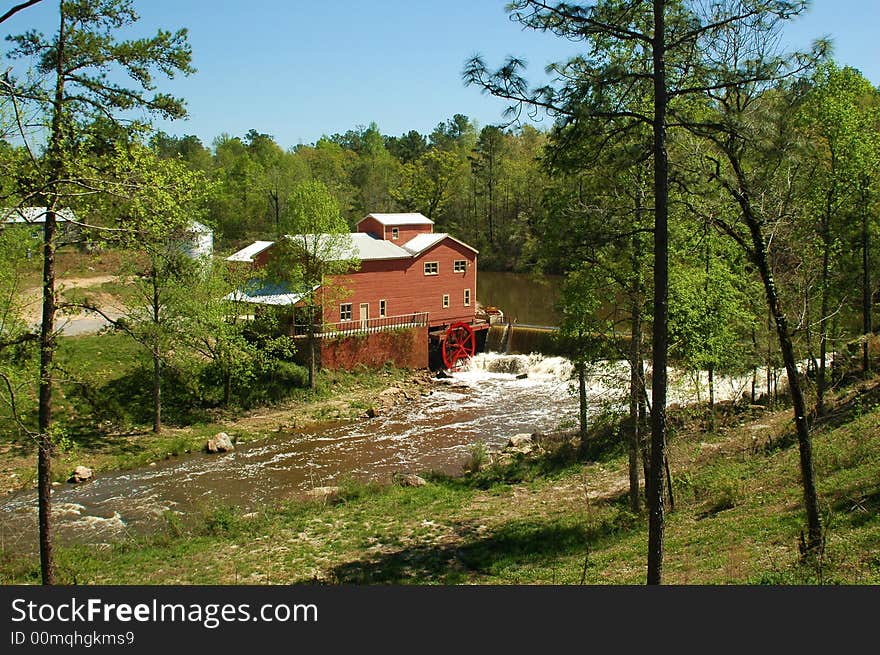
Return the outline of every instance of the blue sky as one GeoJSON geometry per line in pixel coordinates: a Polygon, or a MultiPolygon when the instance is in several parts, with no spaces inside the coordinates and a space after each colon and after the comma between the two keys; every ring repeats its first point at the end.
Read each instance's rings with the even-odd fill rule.
{"type": "MultiPolygon", "coordinates": [[[[273,135],[281,146],[287,148],[375,121],[383,133],[397,135],[414,128],[425,134],[456,113],[466,114],[480,126],[500,122],[505,103],[464,85],[460,75],[466,59],[480,53],[492,67],[510,53],[528,61],[531,79],[540,78],[546,64],[574,52],[575,45],[552,36],[523,30],[503,11],[507,0],[326,0],[322,3],[309,0],[139,0],[134,4],[141,16],[140,32],[187,27],[198,73],[161,84],[160,88],[187,99],[188,120],[156,124],[171,134],[195,134],[208,146],[219,133],[243,136],[250,128],[273,135]]],[[[815,0],[808,14],[789,25],[784,36],[793,47],[806,47],[818,36],[832,37],[836,61],[856,67],[875,85],[880,86],[880,0],[815,0]]],[[[54,31],[55,0],[46,0],[3,24],[4,33],[17,33],[33,26],[46,32],[54,31]]]]}

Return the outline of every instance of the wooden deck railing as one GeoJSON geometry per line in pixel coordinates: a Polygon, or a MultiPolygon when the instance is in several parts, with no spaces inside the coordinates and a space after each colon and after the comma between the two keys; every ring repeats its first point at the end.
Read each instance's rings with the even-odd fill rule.
{"type": "MultiPolygon", "coordinates": [[[[314,326],[315,334],[320,338],[332,338],[404,328],[426,327],[428,323],[428,312],[417,312],[411,314],[374,318],[363,320],[351,320],[314,326]]],[[[295,324],[293,328],[293,336],[306,336],[308,332],[308,324],[295,324]]]]}

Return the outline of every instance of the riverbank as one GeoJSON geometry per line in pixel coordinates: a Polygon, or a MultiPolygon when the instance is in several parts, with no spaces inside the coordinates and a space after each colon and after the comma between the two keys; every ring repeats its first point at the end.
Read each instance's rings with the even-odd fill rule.
{"type": "MultiPolygon", "coordinates": [[[[242,444],[267,439],[283,431],[303,428],[331,422],[362,420],[369,414],[381,413],[398,404],[414,402],[423,395],[431,392],[433,374],[426,370],[411,370],[388,367],[377,371],[361,370],[356,372],[324,371],[320,373],[320,391],[316,394],[303,389],[294,399],[235,415],[218,415],[215,420],[186,427],[166,427],[159,435],[145,429],[124,432],[107,432],[96,430],[93,437],[76,444],[66,441],[59,445],[53,459],[53,479],[56,484],[64,484],[78,465],[90,468],[96,474],[136,468],[202,450],[210,438],[225,431],[235,443],[242,444]]],[[[18,490],[35,487],[36,482],[36,449],[32,443],[0,443],[0,493],[7,495],[18,490]]]]}
{"type": "MultiPolygon", "coordinates": [[[[427,485],[414,487],[343,482],[335,497],[309,501],[290,500],[247,513],[226,505],[207,508],[197,522],[184,526],[170,513],[163,528],[149,537],[110,544],[57,548],[60,581],[81,584],[573,584],[644,584],[647,516],[627,509],[626,459],[618,438],[595,432],[595,451],[589,461],[577,461],[575,443],[546,441],[530,454],[510,452],[510,459],[460,477],[427,476],[427,485]]],[[[875,379],[846,388],[835,396],[828,418],[814,426],[814,457],[826,535],[826,546],[819,559],[802,563],[797,546],[804,523],[797,451],[790,410],[728,404],[719,407],[715,430],[709,431],[706,413],[696,407],[670,412],[670,452],[675,508],[667,514],[663,581],[672,584],[879,584],[880,574],[880,380],[875,379]]],[[[36,560],[8,555],[0,558],[0,583],[28,583],[38,581],[36,560]]]]}

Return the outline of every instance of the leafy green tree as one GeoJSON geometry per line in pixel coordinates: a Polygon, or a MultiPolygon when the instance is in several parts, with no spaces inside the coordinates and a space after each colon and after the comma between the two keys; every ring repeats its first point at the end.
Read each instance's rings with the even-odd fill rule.
{"type": "Polygon", "coordinates": [[[222,401],[225,408],[230,406],[234,391],[242,395],[245,390],[251,391],[262,373],[273,371],[281,361],[291,358],[294,353],[293,342],[285,335],[277,336],[278,322],[274,313],[268,312],[253,320],[247,318],[253,309],[247,305],[236,291],[258,280],[252,270],[226,266],[224,262],[209,262],[202,271],[198,284],[190,286],[190,292],[183,301],[182,332],[186,336],[185,351],[196,356],[197,363],[210,362],[222,379],[222,401]]]}
{"type": "Polygon", "coordinates": [[[332,305],[347,292],[339,278],[360,264],[354,251],[348,225],[341,216],[334,198],[322,183],[315,181],[304,181],[296,184],[291,190],[287,214],[282,218],[279,235],[272,261],[272,276],[289,284],[291,288],[302,295],[301,303],[304,310],[309,353],[309,387],[314,390],[316,381],[317,355],[316,324],[324,308],[332,305]]]}
{"type": "Polygon", "coordinates": [[[260,190],[261,167],[254,160],[246,145],[240,138],[222,134],[214,140],[214,168],[213,179],[217,184],[216,192],[212,197],[209,217],[212,224],[216,225],[223,241],[230,244],[239,245],[256,236],[263,236],[274,227],[271,222],[266,220],[266,202],[264,194],[260,190]]]}
{"type": "MultiPolygon", "coordinates": [[[[821,416],[825,411],[825,397],[828,385],[826,367],[834,288],[835,268],[840,279],[843,255],[852,216],[861,212],[861,237],[859,245],[865,256],[862,271],[871,271],[866,261],[871,252],[865,244],[869,233],[867,210],[859,212],[855,208],[863,199],[876,175],[880,140],[876,128],[876,108],[873,117],[868,105],[877,91],[859,72],[851,68],[840,69],[830,61],[820,68],[813,77],[801,111],[805,136],[817,164],[806,187],[808,207],[817,218],[817,229],[821,250],[819,340],[819,351],[816,387],[816,411],[821,416]]],[[[864,335],[871,331],[870,304],[863,301],[869,295],[870,283],[862,283],[862,304],[864,335]]],[[[864,339],[863,366],[868,369],[867,343],[864,339]]]]}
{"type": "MultiPolygon", "coordinates": [[[[6,77],[3,85],[4,93],[18,102],[35,107],[46,120],[40,135],[46,144],[45,154],[40,158],[32,157],[32,170],[21,193],[22,198],[32,198],[48,208],[43,233],[43,295],[40,337],[38,489],[41,569],[43,584],[52,584],[55,578],[51,534],[51,481],[53,364],[55,349],[55,317],[56,313],[55,260],[58,209],[69,204],[66,200],[96,187],[95,178],[80,167],[77,148],[82,126],[96,116],[115,117],[134,112],[159,115],[172,119],[185,115],[183,102],[166,94],[155,93],[154,75],[157,71],[167,76],[193,72],[186,30],[171,32],[160,30],[155,36],[129,40],[118,40],[115,33],[135,23],[138,17],[130,0],[63,0],[58,4],[58,31],[49,38],[34,30],[9,38],[13,46],[6,56],[29,61],[35,73],[33,79],[6,77]]],[[[25,133],[21,137],[27,140],[33,135],[25,133]]]]}
{"type": "Polygon", "coordinates": [[[120,149],[114,162],[118,166],[109,201],[103,205],[104,211],[115,216],[115,224],[105,238],[111,243],[128,251],[130,255],[119,275],[130,291],[126,296],[124,312],[120,318],[111,317],[93,303],[88,308],[102,314],[118,329],[124,331],[148,351],[153,365],[153,431],[158,434],[162,428],[162,369],[172,351],[191,340],[185,329],[186,300],[200,282],[201,270],[211,262],[193,258],[188,250],[194,223],[203,215],[210,186],[204,174],[190,170],[182,159],[161,159],[150,149],[134,145],[120,149]]]}
{"type": "MultiPolygon", "coordinates": [[[[716,152],[708,155],[708,171],[726,194],[735,211],[732,216],[726,212],[714,216],[713,221],[743,249],[760,277],[770,315],[773,321],[792,397],[808,531],[804,546],[807,552],[817,553],[822,545],[822,533],[814,469],[809,419],[801,374],[798,369],[792,328],[789,321],[781,288],[776,282],[780,247],[776,242],[779,229],[785,227],[794,211],[792,192],[793,180],[797,177],[801,162],[793,155],[796,151],[795,109],[797,105],[797,91],[784,88],[767,88],[763,85],[754,85],[748,88],[732,89],[719,97],[716,120],[726,126],[727,134],[709,136],[716,152]],[[770,247],[771,237],[774,243],[772,252],[770,247]]],[[[749,42],[743,39],[742,48],[749,42]]]]}
{"type": "Polygon", "coordinates": [[[5,433],[31,439],[37,436],[27,411],[34,399],[35,359],[38,336],[23,319],[24,312],[23,281],[29,268],[29,255],[33,248],[31,230],[13,226],[0,231],[0,398],[9,411],[2,414],[6,425],[5,433]]]}
{"type": "Polygon", "coordinates": [[[428,143],[424,136],[416,130],[412,130],[398,137],[392,137],[386,138],[386,147],[390,153],[404,165],[414,162],[427,152],[428,148],[428,143]]]}
{"type": "Polygon", "coordinates": [[[396,206],[391,190],[398,184],[400,164],[385,147],[384,140],[376,124],[372,123],[363,133],[361,139],[361,146],[357,163],[352,173],[352,180],[358,192],[355,198],[355,205],[360,217],[372,212],[392,212],[396,206]]]}
{"type": "Polygon", "coordinates": [[[362,218],[364,214],[358,214],[356,198],[359,192],[352,180],[352,172],[358,164],[358,154],[327,138],[320,138],[314,146],[300,146],[296,148],[295,155],[298,160],[304,162],[309,174],[307,178],[323,183],[334,197],[344,217],[355,220],[362,218]]]}
{"type": "Polygon", "coordinates": [[[432,149],[413,162],[404,165],[401,176],[402,181],[397,190],[392,192],[395,197],[406,209],[418,211],[433,220],[445,210],[455,188],[456,179],[460,177],[464,170],[464,162],[460,156],[454,152],[432,149]]]}
{"type": "Polygon", "coordinates": [[[604,295],[601,286],[607,281],[602,279],[601,270],[591,265],[583,265],[578,268],[568,272],[560,290],[559,305],[562,317],[559,327],[559,335],[569,346],[578,379],[579,417],[579,431],[582,455],[587,449],[587,430],[588,400],[586,390],[586,381],[589,365],[597,359],[608,358],[615,348],[607,346],[607,342],[613,339],[613,325],[609,331],[607,323],[599,313],[601,299],[604,295]]]}
{"type": "Polygon", "coordinates": [[[756,325],[749,306],[750,288],[744,288],[742,276],[734,267],[740,269],[741,253],[718,252],[725,248],[731,250],[730,244],[722,242],[708,224],[698,242],[687,244],[672,272],[670,280],[670,355],[697,376],[705,371],[707,375],[711,428],[715,428],[715,375],[719,372],[740,373],[746,358],[746,337],[756,325]],[[693,253],[702,251],[702,263],[693,253]]]}

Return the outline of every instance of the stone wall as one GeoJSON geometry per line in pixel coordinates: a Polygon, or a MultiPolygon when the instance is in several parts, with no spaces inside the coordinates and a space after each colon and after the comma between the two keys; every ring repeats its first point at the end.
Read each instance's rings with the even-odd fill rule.
{"type": "Polygon", "coordinates": [[[400,368],[421,369],[428,368],[428,332],[426,327],[418,328],[402,328],[355,335],[337,339],[329,338],[320,340],[321,352],[321,367],[331,369],[351,369],[360,364],[372,368],[378,368],[389,362],[400,368]]]}

